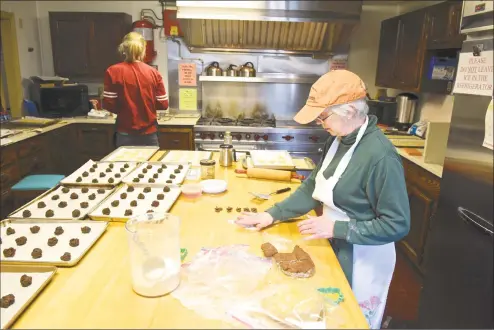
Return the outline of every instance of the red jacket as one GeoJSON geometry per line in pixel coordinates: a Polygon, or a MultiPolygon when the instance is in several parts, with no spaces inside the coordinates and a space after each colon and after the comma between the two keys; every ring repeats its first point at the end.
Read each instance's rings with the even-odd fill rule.
{"type": "Polygon", "coordinates": [[[103,99],[103,108],[118,115],[117,120],[117,131],[132,134],[150,134],[156,132],[156,110],[164,110],[168,109],[168,97],[163,82],[161,74],[155,69],[147,64],[140,62],[129,63],[127,62],[122,62],[109,67],[105,73],[103,99]]]}

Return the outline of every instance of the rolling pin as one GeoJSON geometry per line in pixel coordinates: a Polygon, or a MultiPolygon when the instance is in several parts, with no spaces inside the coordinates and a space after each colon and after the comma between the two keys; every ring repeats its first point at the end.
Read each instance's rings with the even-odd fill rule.
{"type": "Polygon", "coordinates": [[[292,178],[295,179],[303,180],[305,177],[294,172],[279,170],[266,169],[254,168],[249,168],[246,170],[240,169],[236,169],[234,173],[241,174],[247,174],[247,177],[252,178],[264,179],[282,181],[291,181],[292,178]]]}

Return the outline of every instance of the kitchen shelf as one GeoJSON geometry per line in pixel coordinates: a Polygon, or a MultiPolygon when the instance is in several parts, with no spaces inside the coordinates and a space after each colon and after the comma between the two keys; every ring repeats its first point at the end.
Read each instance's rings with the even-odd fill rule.
{"type": "Polygon", "coordinates": [[[286,74],[263,74],[262,76],[252,77],[242,77],[220,76],[199,76],[199,81],[204,82],[221,82],[254,83],[289,83],[312,84],[317,81],[320,76],[316,75],[308,75],[286,74]]]}

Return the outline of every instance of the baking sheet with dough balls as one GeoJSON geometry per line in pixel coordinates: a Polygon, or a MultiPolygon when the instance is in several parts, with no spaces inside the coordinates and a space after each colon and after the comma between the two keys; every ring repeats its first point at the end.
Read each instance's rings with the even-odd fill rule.
{"type": "Polygon", "coordinates": [[[154,186],[142,187],[139,186],[133,187],[133,191],[128,191],[129,186],[125,185],[119,189],[95,210],[89,215],[92,217],[123,218],[130,218],[137,215],[146,213],[147,211],[151,210],[155,211],[168,212],[178,198],[181,192],[180,188],[176,187],[170,187],[170,192],[164,192],[164,187],[158,187],[154,186]],[[132,215],[125,215],[125,211],[129,209],[132,210],[132,215]],[[102,211],[109,208],[110,212],[107,216],[102,211]],[[126,193],[127,197],[124,200],[120,197],[122,193],[126,193]],[[119,201],[118,206],[112,206],[112,203],[117,200],[119,201]],[[152,205],[155,201],[159,201],[159,206],[156,207],[152,205]],[[139,194],[144,194],[144,199],[138,199],[139,194]],[[163,199],[158,198],[158,194],[164,194],[163,199]],[[148,193],[143,191],[147,188],[151,189],[148,193]],[[131,206],[131,202],[136,202],[136,206],[131,206]]]}
{"type": "Polygon", "coordinates": [[[96,162],[89,160],[73,173],[61,181],[62,184],[73,184],[90,186],[93,185],[116,185],[120,183],[124,177],[134,170],[137,165],[135,162],[96,162]],[[97,180],[96,184],[93,180],[97,180]],[[95,164],[96,168],[93,168],[95,164]],[[103,178],[101,175],[103,173],[103,178]],[[90,170],[94,169],[94,171],[90,170]]]}
{"type": "Polygon", "coordinates": [[[0,284],[1,282],[0,291],[1,297],[11,294],[15,295],[15,302],[7,308],[0,308],[0,319],[1,329],[5,329],[5,327],[26,302],[30,299],[43,284],[52,274],[51,272],[42,272],[38,273],[32,272],[0,272],[0,284]],[[22,287],[20,281],[21,276],[25,274],[32,277],[32,284],[26,287],[22,287]]]}
{"type": "Polygon", "coordinates": [[[189,164],[176,164],[142,163],[130,174],[122,181],[129,185],[159,185],[180,184],[184,181],[187,174],[189,170],[189,164]],[[184,167],[180,171],[180,173],[173,172],[180,166],[184,167]],[[139,182],[134,182],[134,178],[139,178],[139,182]],[[176,177],[174,179],[170,178],[172,174],[176,177]],[[154,182],[149,182],[150,178],[154,179],[154,182]],[[165,169],[162,168],[163,165],[167,165],[165,169]],[[172,183],[167,182],[165,181],[172,180],[172,183]],[[160,174],[159,172],[160,168],[162,170],[160,174]],[[157,173],[157,177],[153,176],[157,173]],[[146,168],[150,166],[152,168],[146,168]]]}
{"type": "Polygon", "coordinates": [[[105,229],[107,224],[106,222],[95,222],[91,221],[77,222],[39,222],[35,223],[30,221],[25,223],[18,221],[1,227],[2,242],[1,247],[0,261],[18,261],[31,263],[42,262],[61,263],[60,257],[66,252],[71,252],[71,262],[77,259],[88,249],[93,245],[95,241],[105,229]],[[4,257],[3,250],[13,246],[16,250],[15,256],[11,258],[4,257]],[[38,259],[33,259],[31,253],[35,247],[42,249],[42,256],[38,259]],[[27,237],[27,243],[22,246],[17,246],[14,239],[21,236],[27,237]],[[53,247],[48,246],[48,239],[55,237],[59,240],[53,247]],[[69,241],[74,238],[79,238],[79,245],[75,247],[70,246],[69,241]],[[16,232],[14,235],[5,236],[8,227],[14,228],[16,232]],[[55,230],[58,226],[62,227],[64,231],[62,235],[54,235],[55,230]],[[40,227],[40,231],[36,234],[31,233],[30,228],[36,225],[40,227]],[[90,227],[91,231],[86,234],[81,233],[81,228],[86,226],[90,227]]]}
{"type": "Polygon", "coordinates": [[[156,153],[157,149],[135,148],[119,148],[111,154],[104,161],[117,161],[119,162],[124,161],[137,162],[146,161],[150,158],[156,153]]]}
{"type": "Polygon", "coordinates": [[[97,205],[107,197],[114,190],[113,188],[95,187],[63,187],[61,186],[47,195],[46,195],[41,199],[29,205],[24,207],[10,217],[13,218],[24,218],[23,213],[24,210],[28,210],[31,212],[31,216],[24,219],[81,219],[97,205]],[[77,208],[81,213],[79,217],[73,217],[72,212],[77,208]],[[47,217],[45,213],[49,210],[54,210],[54,217],[47,217]],[[79,197],[76,199],[71,199],[70,195],[75,192],[79,197]],[[44,202],[46,206],[42,208],[37,207],[40,201],[44,202]],[[59,205],[62,202],[66,202],[67,206],[60,208],[59,205]],[[88,203],[87,209],[80,206],[84,202],[88,203]],[[89,197],[91,194],[95,194],[95,199],[90,201],[89,197]],[[64,193],[61,189],[68,188],[70,192],[64,193]],[[51,198],[55,195],[60,196],[56,201],[51,198]],[[81,192],[84,188],[88,189],[87,193],[81,192]],[[103,189],[104,193],[98,193],[98,189],[103,189]]]}

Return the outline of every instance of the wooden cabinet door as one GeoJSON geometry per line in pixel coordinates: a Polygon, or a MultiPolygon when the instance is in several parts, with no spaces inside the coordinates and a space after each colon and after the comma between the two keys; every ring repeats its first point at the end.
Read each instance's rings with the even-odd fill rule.
{"type": "Polygon", "coordinates": [[[194,150],[193,143],[193,137],[192,130],[185,128],[160,128],[158,136],[159,141],[160,149],[167,150],[194,150]]]}
{"type": "Polygon", "coordinates": [[[448,23],[447,36],[450,38],[456,38],[461,37],[462,39],[465,37],[460,34],[460,25],[462,9],[462,1],[455,1],[449,6],[448,15],[448,23]]]}
{"type": "Polygon", "coordinates": [[[130,16],[118,13],[92,13],[87,15],[91,45],[89,49],[89,73],[95,77],[103,77],[105,72],[108,67],[121,61],[122,60],[117,49],[126,33],[128,33],[131,27],[130,16]]]}
{"type": "Polygon", "coordinates": [[[81,165],[90,159],[97,161],[103,158],[113,150],[113,134],[114,130],[112,125],[100,124],[95,124],[91,125],[87,124],[81,124],[77,130],[77,140],[79,155],[79,163],[81,165]]]}
{"type": "Polygon", "coordinates": [[[429,228],[430,222],[435,206],[435,201],[424,193],[423,191],[411,183],[407,183],[407,187],[410,206],[411,217],[410,230],[408,234],[400,243],[403,244],[406,253],[412,262],[418,267],[420,267],[424,253],[425,242],[429,228]]]}
{"type": "Polygon", "coordinates": [[[399,26],[400,21],[398,17],[393,18],[382,21],[381,25],[380,38],[376,79],[376,85],[384,87],[390,87],[394,85],[395,77],[394,78],[395,62],[397,54],[399,26]]]}
{"type": "Polygon", "coordinates": [[[400,16],[400,23],[398,29],[399,33],[398,42],[398,52],[396,58],[395,73],[399,88],[407,90],[418,90],[420,79],[425,46],[425,40],[424,36],[425,28],[425,11],[416,11],[400,16]]]}
{"type": "Polygon", "coordinates": [[[71,77],[86,76],[89,71],[89,59],[88,55],[89,49],[89,26],[83,13],[50,12],[49,15],[53,57],[55,74],[65,77],[71,77]]]}
{"type": "Polygon", "coordinates": [[[446,38],[448,34],[449,22],[448,12],[448,8],[447,3],[441,4],[441,5],[429,7],[431,8],[428,11],[429,20],[427,37],[428,35],[428,43],[435,43],[446,38]]]}

